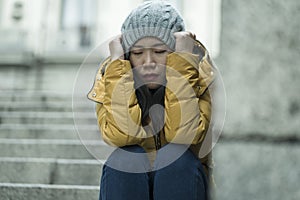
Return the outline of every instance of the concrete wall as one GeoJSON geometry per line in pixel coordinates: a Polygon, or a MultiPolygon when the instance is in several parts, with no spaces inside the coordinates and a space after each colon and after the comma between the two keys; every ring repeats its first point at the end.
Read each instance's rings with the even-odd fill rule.
{"type": "Polygon", "coordinates": [[[221,51],[220,57],[215,60],[221,71],[225,84],[227,95],[227,117],[225,129],[226,134],[244,134],[255,133],[271,135],[294,134],[299,134],[298,128],[300,127],[300,97],[299,93],[300,87],[300,67],[299,69],[300,61],[299,57],[300,53],[300,28],[299,24],[300,16],[300,2],[296,0],[283,1],[277,0],[251,1],[223,0],[222,5],[222,18],[221,51]]]}
{"type": "Polygon", "coordinates": [[[222,9],[221,54],[215,61],[221,72],[227,93],[227,114],[223,134],[214,151],[216,164],[215,175],[217,186],[216,199],[299,199],[300,195],[297,182],[300,182],[299,162],[300,114],[300,67],[300,36],[300,28],[299,24],[300,16],[300,1],[296,0],[283,1],[279,0],[250,1],[230,0],[222,0],[222,9]]]}

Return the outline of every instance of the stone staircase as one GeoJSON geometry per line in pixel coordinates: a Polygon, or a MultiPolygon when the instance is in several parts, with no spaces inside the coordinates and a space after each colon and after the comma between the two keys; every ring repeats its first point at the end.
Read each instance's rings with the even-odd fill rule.
{"type": "Polygon", "coordinates": [[[72,105],[72,95],[60,93],[36,92],[5,91],[0,93],[0,200],[12,199],[16,200],[21,199],[39,200],[44,199],[72,200],[79,199],[87,200],[98,199],[99,186],[102,164],[112,150],[101,141],[97,126],[93,103],[83,98],[81,106],[76,106],[76,117],[73,112],[72,105]],[[77,119],[77,126],[74,125],[74,115],[77,119]],[[91,155],[96,155],[97,160],[91,155]]]}

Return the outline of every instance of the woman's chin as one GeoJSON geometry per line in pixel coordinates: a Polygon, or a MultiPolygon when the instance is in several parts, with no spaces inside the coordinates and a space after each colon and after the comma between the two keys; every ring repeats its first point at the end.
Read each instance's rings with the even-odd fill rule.
{"type": "Polygon", "coordinates": [[[156,89],[160,87],[161,85],[157,83],[147,83],[147,87],[150,89],[156,89]]]}

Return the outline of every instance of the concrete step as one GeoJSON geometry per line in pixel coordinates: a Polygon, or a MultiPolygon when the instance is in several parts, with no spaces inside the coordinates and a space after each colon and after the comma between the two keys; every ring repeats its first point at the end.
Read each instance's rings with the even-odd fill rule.
{"type": "Polygon", "coordinates": [[[0,173],[0,182],[15,183],[47,184],[79,185],[99,185],[102,168],[103,164],[106,160],[93,160],[62,159],[36,158],[18,158],[4,157],[0,159],[0,171],[5,173],[0,173]]]}
{"type": "Polygon", "coordinates": [[[0,102],[5,101],[9,102],[14,101],[31,101],[33,100],[46,102],[44,101],[72,101],[72,98],[80,99],[85,100],[87,96],[78,96],[74,95],[71,93],[67,93],[48,91],[29,91],[23,92],[25,91],[11,90],[6,90],[2,91],[1,90],[0,98],[0,102]]]}
{"type": "Polygon", "coordinates": [[[110,154],[114,148],[107,145],[102,141],[88,140],[55,140],[33,139],[0,139],[0,157],[26,157],[49,158],[57,158],[80,159],[91,159],[94,157],[91,155],[97,156],[97,158],[101,158],[106,159],[110,154]]]}
{"type": "Polygon", "coordinates": [[[29,138],[42,139],[59,139],[63,138],[67,139],[76,138],[76,139],[80,138],[86,140],[101,140],[100,133],[97,125],[82,125],[78,122],[76,125],[50,124],[46,125],[46,124],[4,124],[0,125],[0,138],[26,138],[31,139],[29,138]]]}
{"type": "Polygon", "coordinates": [[[46,131],[48,130],[60,132],[58,131],[69,131],[71,130],[76,131],[75,127],[76,128],[87,132],[88,131],[97,131],[99,130],[97,124],[92,125],[84,125],[80,123],[77,123],[76,126],[73,124],[51,124],[47,123],[49,124],[0,124],[0,131],[18,131],[22,132],[35,131],[35,130],[40,131],[46,131]]]}
{"type": "MultiPolygon", "coordinates": [[[[1,112],[6,111],[6,112],[17,111],[42,111],[67,112],[71,112],[73,111],[72,102],[51,101],[49,102],[31,101],[27,101],[29,102],[1,102],[0,105],[0,110],[1,112]]],[[[90,101],[80,103],[76,103],[76,110],[77,112],[94,111],[94,104],[90,101]]]]}
{"type": "Polygon", "coordinates": [[[98,130],[88,131],[84,132],[84,135],[79,136],[74,127],[71,127],[71,129],[66,129],[62,130],[52,129],[43,128],[37,129],[15,129],[11,126],[6,128],[0,127],[0,139],[67,139],[74,140],[79,139],[79,137],[83,138],[86,140],[101,140],[101,138],[100,134],[98,130]]]}
{"type": "Polygon", "coordinates": [[[32,102],[30,101],[47,103],[50,102],[70,102],[74,101],[79,102],[83,102],[90,101],[85,94],[80,96],[71,94],[69,93],[59,93],[49,92],[51,93],[43,92],[38,92],[34,91],[30,92],[21,92],[17,90],[15,91],[1,91],[0,98],[0,104],[3,102],[32,102]]]}
{"type": "Polygon", "coordinates": [[[99,186],[93,186],[71,185],[60,185],[38,184],[30,184],[8,183],[0,183],[0,189],[1,199],[5,200],[9,200],[13,199],[14,200],[55,200],[53,199],[62,200],[94,200],[98,199],[99,193],[99,186]]]}
{"type": "MultiPolygon", "coordinates": [[[[0,124],[74,124],[74,116],[73,112],[22,112],[18,112],[14,111],[16,112],[0,112],[0,124]]],[[[80,120],[81,125],[82,124],[95,124],[98,122],[97,121],[95,113],[85,112],[80,112],[76,113],[76,120],[80,120]]]]}

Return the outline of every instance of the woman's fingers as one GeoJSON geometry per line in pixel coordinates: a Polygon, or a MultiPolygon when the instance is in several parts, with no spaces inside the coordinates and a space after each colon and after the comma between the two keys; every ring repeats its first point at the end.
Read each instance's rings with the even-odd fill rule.
{"type": "Polygon", "coordinates": [[[112,61],[118,59],[124,59],[124,52],[121,41],[121,36],[123,35],[119,35],[117,36],[113,39],[111,40],[109,44],[109,48],[111,56],[112,61]]]}
{"type": "Polygon", "coordinates": [[[176,40],[175,51],[180,52],[185,52],[192,53],[193,51],[195,41],[196,37],[193,33],[186,31],[183,32],[178,32],[174,33],[175,38],[176,40]]]}

